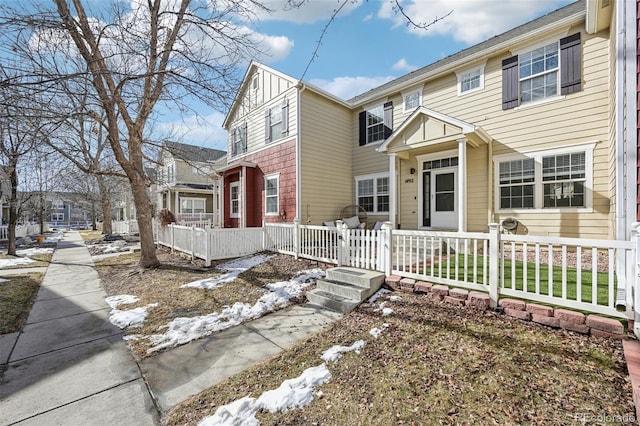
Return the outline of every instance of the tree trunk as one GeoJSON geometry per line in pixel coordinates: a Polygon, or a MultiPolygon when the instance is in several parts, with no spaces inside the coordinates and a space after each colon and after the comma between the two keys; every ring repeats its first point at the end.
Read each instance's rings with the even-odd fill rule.
{"type": "Polygon", "coordinates": [[[39,217],[38,215],[39,223],[39,231],[42,236],[44,233],[44,229],[45,207],[45,203],[44,196],[42,192],[42,190],[40,190],[39,198],[39,217]]]}
{"type": "Polygon", "coordinates": [[[12,160],[8,168],[8,172],[11,185],[11,196],[9,202],[9,211],[8,234],[8,246],[7,255],[16,256],[16,229],[18,218],[18,206],[17,191],[18,181],[16,165],[12,160]]]}
{"type": "Polygon", "coordinates": [[[134,201],[136,206],[141,248],[141,252],[139,264],[141,268],[152,268],[161,265],[157,257],[153,234],[152,215],[152,206],[148,196],[146,184],[144,176],[137,176],[136,180],[130,177],[131,185],[134,201]]]}
{"type": "Polygon", "coordinates": [[[106,188],[104,181],[104,177],[101,175],[96,175],[96,179],[98,184],[99,191],[103,217],[103,223],[102,234],[107,235],[112,234],[112,228],[111,207],[110,200],[106,188]]]}

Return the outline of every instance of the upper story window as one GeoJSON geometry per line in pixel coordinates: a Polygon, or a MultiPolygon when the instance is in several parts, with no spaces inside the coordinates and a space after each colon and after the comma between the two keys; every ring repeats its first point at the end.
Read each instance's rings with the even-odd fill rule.
{"type": "Polygon", "coordinates": [[[529,154],[524,158],[514,158],[510,155],[498,158],[496,170],[498,187],[496,196],[498,209],[502,210],[517,209],[536,209],[540,210],[562,208],[591,208],[591,199],[593,144],[588,147],[556,150],[529,154]]]}
{"type": "Polygon", "coordinates": [[[506,110],[520,105],[553,98],[559,95],[567,95],[581,90],[582,73],[581,41],[580,32],[556,41],[547,42],[524,51],[513,57],[503,60],[502,65],[503,70],[502,75],[502,108],[506,110]]]}
{"type": "Polygon", "coordinates": [[[360,112],[359,117],[359,145],[364,145],[383,141],[392,133],[393,109],[393,102],[386,102],[386,103],[369,108],[365,111],[360,112]]]}
{"type": "Polygon", "coordinates": [[[484,89],[484,64],[483,64],[457,73],[457,81],[458,95],[474,92],[480,90],[484,89]]]}
{"type": "Polygon", "coordinates": [[[281,103],[265,111],[265,138],[267,143],[280,139],[288,135],[289,129],[289,108],[288,99],[285,98],[281,103]]]}
{"type": "Polygon", "coordinates": [[[167,174],[166,172],[167,178],[167,182],[168,184],[175,183],[175,163],[174,165],[173,163],[166,166],[167,174]]]}
{"type": "Polygon", "coordinates": [[[242,123],[244,124],[238,126],[233,129],[232,134],[232,156],[236,156],[245,153],[247,148],[247,123],[242,123]]]}
{"type": "Polygon", "coordinates": [[[422,105],[422,90],[415,90],[415,91],[407,93],[403,95],[403,102],[404,112],[411,112],[422,105]]]}

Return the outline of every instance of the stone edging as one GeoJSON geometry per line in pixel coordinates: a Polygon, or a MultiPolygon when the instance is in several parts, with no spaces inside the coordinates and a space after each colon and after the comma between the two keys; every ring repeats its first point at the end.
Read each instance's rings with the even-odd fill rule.
{"type": "MultiPolygon", "coordinates": [[[[498,301],[498,305],[502,308],[507,315],[526,321],[530,321],[555,328],[560,328],[588,335],[605,338],[627,339],[623,323],[618,320],[593,314],[586,315],[580,312],[559,308],[554,308],[543,305],[510,298],[503,298],[498,301]]],[[[405,278],[395,275],[390,275],[385,282],[390,289],[419,294],[424,294],[433,299],[460,306],[466,306],[479,309],[488,309],[490,305],[490,296],[485,293],[457,288],[451,288],[445,285],[434,284],[409,278],[405,278]]]]}

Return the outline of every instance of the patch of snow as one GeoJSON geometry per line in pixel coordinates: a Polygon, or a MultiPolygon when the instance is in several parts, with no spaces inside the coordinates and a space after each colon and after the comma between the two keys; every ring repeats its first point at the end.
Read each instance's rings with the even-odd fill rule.
{"type": "Polygon", "coordinates": [[[401,297],[399,296],[390,296],[389,299],[389,301],[393,302],[397,302],[401,300],[401,297]]]}
{"type": "Polygon", "coordinates": [[[382,317],[391,315],[394,311],[390,308],[383,308],[382,313],[382,317]]]}
{"type": "Polygon", "coordinates": [[[385,294],[391,293],[391,290],[381,288],[366,301],[369,303],[375,303],[379,297],[380,297],[385,294]]]}
{"type": "Polygon", "coordinates": [[[133,295],[117,295],[111,296],[106,298],[105,300],[113,310],[122,304],[132,304],[138,302],[139,298],[133,295]]]}
{"type": "Polygon", "coordinates": [[[327,382],[332,375],[324,363],[317,366],[308,368],[297,378],[285,380],[279,388],[265,392],[257,399],[249,397],[244,397],[218,408],[213,416],[208,417],[199,422],[197,426],[256,426],[260,424],[254,415],[264,408],[272,413],[283,412],[293,408],[307,406],[313,399],[314,388],[327,382]]]}
{"type": "Polygon", "coordinates": [[[316,279],[324,276],[324,271],[319,268],[302,272],[289,281],[269,284],[265,288],[269,291],[259,298],[253,306],[247,303],[237,302],[230,307],[226,307],[219,313],[215,312],[207,315],[192,317],[180,317],[173,320],[164,327],[168,330],[162,334],[155,334],[148,337],[154,346],[148,349],[148,353],[183,344],[207,336],[214,332],[221,331],[249,320],[258,318],[269,312],[284,308],[288,305],[291,298],[299,296],[304,289],[313,283],[316,279]]]}
{"type": "Polygon", "coordinates": [[[109,321],[113,324],[122,329],[129,327],[140,327],[148,314],[148,310],[149,308],[158,306],[158,303],[153,303],[148,305],[130,310],[123,310],[113,309],[110,313],[109,321]]]}
{"type": "Polygon", "coordinates": [[[11,281],[8,279],[0,278],[0,283],[9,282],[11,281]]]}
{"type": "Polygon", "coordinates": [[[207,278],[191,282],[181,286],[181,288],[193,288],[214,289],[225,283],[233,281],[242,273],[253,267],[265,262],[276,255],[257,255],[255,256],[250,256],[237,259],[218,265],[218,269],[229,272],[217,278],[207,278]]]}
{"type": "Polygon", "coordinates": [[[36,254],[48,254],[53,253],[54,249],[52,248],[41,248],[33,247],[35,248],[30,248],[26,249],[16,250],[16,255],[21,256],[32,256],[36,254]]]}
{"type": "Polygon", "coordinates": [[[4,268],[21,265],[29,264],[35,262],[34,260],[27,257],[17,257],[19,258],[7,259],[0,259],[0,268],[4,268]]]}
{"type": "Polygon", "coordinates": [[[377,339],[381,334],[384,330],[384,328],[388,328],[389,327],[389,323],[383,323],[381,328],[373,327],[369,332],[370,335],[377,339]]]}
{"type": "Polygon", "coordinates": [[[360,340],[355,342],[350,346],[344,346],[336,345],[323,352],[321,357],[324,361],[329,362],[336,362],[342,357],[342,353],[353,351],[357,353],[365,346],[365,340],[360,340]]]}

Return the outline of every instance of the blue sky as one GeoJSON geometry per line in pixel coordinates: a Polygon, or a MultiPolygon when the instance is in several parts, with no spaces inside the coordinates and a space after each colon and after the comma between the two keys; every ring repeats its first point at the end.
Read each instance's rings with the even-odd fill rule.
{"type": "MultiPolygon", "coordinates": [[[[450,15],[424,31],[407,26],[405,18],[391,9],[393,4],[390,0],[348,1],[328,30],[315,58],[303,79],[344,99],[346,99],[496,35],[572,2],[571,0],[403,0],[402,4],[406,12],[415,22],[429,22],[452,11],[450,15]]],[[[261,14],[253,29],[258,37],[263,39],[264,50],[272,53],[268,56],[254,59],[295,78],[301,78],[312,56],[323,29],[341,2],[337,0],[308,0],[303,7],[290,11],[283,11],[284,0],[268,1],[268,6],[276,12],[269,14],[261,14]]],[[[165,123],[163,129],[172,129],[178,141],[226,150],[225,133],[220,127],[226,112],[213,111],[203,107],[201,111],[202,117],[165,123]]]]}

